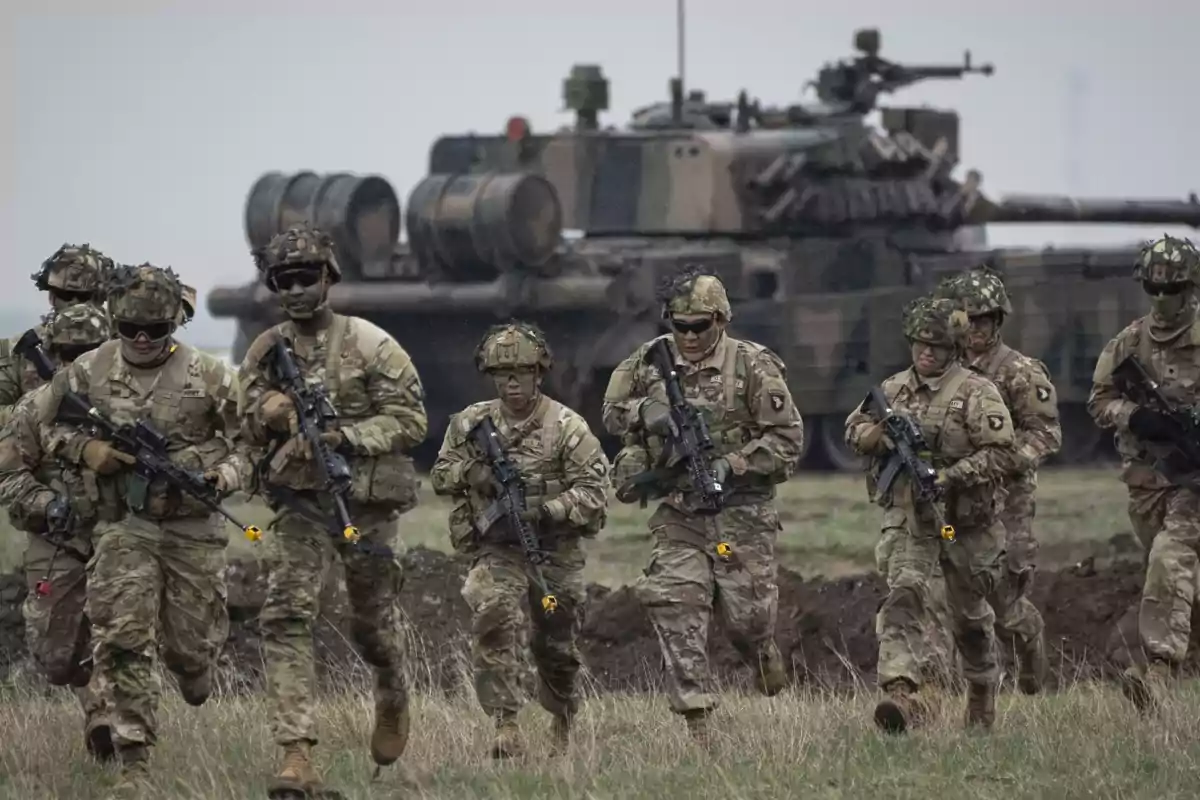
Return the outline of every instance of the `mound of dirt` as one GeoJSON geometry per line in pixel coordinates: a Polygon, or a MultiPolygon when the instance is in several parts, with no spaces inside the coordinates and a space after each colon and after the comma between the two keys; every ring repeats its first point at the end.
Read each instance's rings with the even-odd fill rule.
{"type": "MultiPolygon", "coordinates": [[[[792,570],[780,569],[777,640],[797,682],[839,689],[861,682],[873,683],[877,647],[873,619],[886,591],[882,579],[872,574],[830,581],[807,580],[792,570]]],[[[1143,569],[1137,562],[1117,562],[1098,569],[1091,560],[1071,568],[1039,574],[1033,597],[1046,618],[1048,642],[1056,680],[1105,677],[1137,657],[1136,641],[1136,604],[1142,584],[1143,569]]],[[[402,608],[415,682],[420,688],[452,690],[468,677],[470,613],[459,592],[468,567],[461,559],[418,547],[406,553],[402,608]]],[[[611,589],[590,585],[580,644],[591,685],[604,690],[647,690],[663,685],[662,663],[655,635],[631,588],[611,589]]],[[[265,594],[266,578],[256,563],[236,563],[228,568],[231,633],[222,656],[221,684],[227,692],[261,689],[263,677],[262,641],[257,618],[265,594]]],[[[366,677],[368,669],[354,653],[344,586],[336,564],[327,575],[315,637],[319,682],[332,689],[348,678],[366,677]]],[[[0,574],[0,670],[26,658],[20,605],[26,591],[21,576],[0,574]]],[[[747,685],[750,678],[716,619],[710,629],[710,662],[717,677],[727,685],[747,685]]]]}

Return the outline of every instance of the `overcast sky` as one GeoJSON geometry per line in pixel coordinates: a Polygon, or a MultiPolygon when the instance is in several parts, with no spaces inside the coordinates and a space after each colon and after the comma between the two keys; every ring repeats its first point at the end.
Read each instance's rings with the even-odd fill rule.
{"type": "MultiPolygon", "coordinates": [[[[7,61],[4,65],[4,212],[0,227],[0,307],[32,303],[45,308],[27,276],[64,241],[89,241],[120,261],[170,264],[200,290],[244,280],[253,272],[241,223],[246,192],[262,171],[368,171],[386,176],[403,202],[426,168],[429,144],[443,132],[498,131],[511,113],[524,113],[539,130],[570,122],[561,109],[561,81],[575,61],[600,63],[610,81],[610,122],[623,122],[633,108],[663,99],[675,67],[675,0],[440,0],[436,2],[243,2],[255,13],[233,12],[225,2],[142,3],[119,12],[81,14],[64,3],[38,2],[36,12],[5,0],[0,29],[7,61]]],[[[691,0],[687,9],[687,84],[729,100],[743,87],[769,105],[794,102],[821,63],[848,55],[855,26],[879,26],[885,55],[899,61],[954,63],[970,47],[975,62],[994,62],[996,75],[907,89],[891,102],[955,106],[962,112],[962,161],[982,171],[986,193],[1035,192],[1178,197],[1200,188],[1200,104],[1194,69],[1200,5],[1171,0],[1144,0],[1119,13],[1088,2],[1010,0],[973,13],[969,2],[859,0],[846,4],[803,0],[691,0]]],[[[1047,241],[1123,241],[1161,232],[1154,228],[1028,227],[991,230],[992,243],[1040,244],[1047,241]]],[[[201,309],[193,335],[231,337],[232,325],[213,328],[201,309]]]]}

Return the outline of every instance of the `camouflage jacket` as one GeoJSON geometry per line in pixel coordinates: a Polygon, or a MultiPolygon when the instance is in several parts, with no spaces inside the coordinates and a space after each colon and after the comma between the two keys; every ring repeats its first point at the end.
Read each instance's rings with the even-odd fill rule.
{"type": "Polygon", "coordinates": [[[998,341],[992,348],[969,359],[969,365],[991,380],[999,390],[1010,413],[1014,428],[1014,445],[1017,461],[1012,471],[1018,473],[1032,473],[1048,457],[1058,452],[1062,443],[1062,433],[1057,404],[1057,396],[1047,368],[1041,361],[1025,355],[998,341]]]}
{"type": "MultiPolygon", "coordinates": [[[[421,443],[426,437],[428,424],[422,384],[410,356],[392,336],[367,320],[334,314],[332,323],[314,336],[301,335],[292,321],[285,321],[263,333],[249,347],[239,373],[238,414],[246,441],[256,449],[266,448],[273,436],[262,419],[262,399],[269,390],[276,389],[269,363],[272,344],[281,335],[292,341],[298,368],[308,385],[324,385],[338,416],[338,427],[345,439],[343,450],[354,469],[365,479],[370,470],[384,468],[405,471],[404,481],[415,480],[410,459],[402,453],[421,443]]],[[[272,458],[266,474],[267,483],[300,491],[316,489],[316,474],[310,462],[289,458],[272,458]]],[[[364,487],[361,499],[369,500],[369,490],[364,487]]]]}
{"type": "MultiPolygon", "coordinates": [[[[55,375],[52,385],[57,388],[46,394],[38,413],[43,423],[56,418],[62,402],[62,392],[67,388],[87,396],[96,410],[119,426],[145,420],[167,440],[167,456],[174,464],[193,471],[219,470],[232,491],[244,485],[250,471],[246,449],[237,440],[236,396],[238,378],[232,369],[217,358],[179,342],[173,343],[173,353],[165,363],[148,371],[129,366],[120,355],[121,341],[113,339],[86,353],[55,375]]],[[[209,515],[206,506],[176,491],[157,486],[152,488],[146,516],[157,518],[209,515]]],[[[84,447],[91,437],[88,432],[67,423],[59,423],[53,454],[80,465],[84,447]]],[[[99,479],[106,484],[115,480],[120,496],[125,497],[131,472],[123,470],[113,477],[99,479]]]]}
{"type": "Polygon", "coordinates": [[[1190,406],[1200,401],[1200,325],[1195,322],[1165,338],[1152,334],[1152,314],[1132,322],[1107,344],[1097,359],[1087,407],[1096,424],[1103,429],[1116,429],[1116,445],[1124,463],[1123,480],[1130,486],[1161,487],[1171,485],[1167,479],[1154,470],[1148,449],[1128,431],[1129,419],[1137,405],[1122,395],[1113,384],[1112,373],[1115,367],[1131,354],[1136,356],[1159,383],[1164,394],[1174,402],[1190,406]]]}
{"type": "MultiPolygon", "coordinates": [[[[677,354],[671,333],[664,335],[674,356],[685,398],[695,407],[707,423],[718,453],[728,459],[734,477],[730,480],[735,494],[740,488],[772,486],[793,475],[803,454],[804,436],[803,423],[786,383],[786,369],[779,357],[764,346],[723,335],[711,355],[694,365],[677,354]]],[[[628,472],[653,467],[663,451],[664,440],[647,432],[641,420],[641,407],[650,397],[666,404],[666,389],[656,369],[642,361],[655,339],[642,345],[614,370],[603,401],[603,424],[610,434],[622,436],[626,448],[617,459],[635,461],[635,470],[615,467],[618,480],[628,472]]],[[[690,488],[683,479],[676,488],[685,492],[690,488]]]]}
{"type": "MultiPolygon", "coordinates": [[[[22,396],[44,383],[31,363],[17,355],[14,349],[20,336],[0,340],[0,425],[6,423],[16,404],[22,396]]],[[[38,324],[33,328],[40,339],[45,340],[47,334],[45,324],[38,324]]]]}
{"type": "MultiPolygon", "coordinates": [[[[947,515],[955,523],[966,526],[987,525],[996,519],[1005,498],[1004,484],[1013,462],[1014,434],[1011,417],[999,391],[990,380],[965,366],[954,364],[940,375],[932,378],[921,378],[911,367],[886,379],[882,384],[883,392],[897,412],[905,414],[918,423],[931,450],[935,467],[942,470],[948,486],[947,515]]],[[[846,418],[846,443],[858,453],[873,457],[872,476],[877,475],[886,451],[882,440],[875,451],[868,452],[861,443],[862,437],[877,421],[860,406],[846,418]]],[[[872,497],[881,505],[911,509],[911,493],[900,497],[872,497]]],[[[893,487],[908,486],[903,477],[893,487]]]]}
{"type": "MultiPolygon", "coordinates": [[[[581,415],[544,394],[528,418],[518,424],[508,421],[498,399],[473,404],[452,417],[429,478],[436,494],[455,496],[458,500],[450,515],[450,536],[456,549],[467,549],[481,539],[476,519],[494,502],[471,489],[465,479],[466,472],[483,458],[470,441],[470,431],[485,417],[491,417],[501,439],[501,444],[524,479],[529,503],[545,504],[550,521],[542,524],[543,530],[562,536],[582,535],[593,536],[605,525],[609,465],[599,442],[581,415]]],[[[485,533],[488,540],[517,542],[503,518],[485,533]]]]}

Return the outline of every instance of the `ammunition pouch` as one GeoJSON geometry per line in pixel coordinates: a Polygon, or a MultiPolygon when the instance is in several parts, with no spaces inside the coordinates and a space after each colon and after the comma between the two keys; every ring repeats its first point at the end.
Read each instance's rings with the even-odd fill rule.
{"type": "Polygon", "coordinates": [[[411,457],[399,452],[392,452],[375,457],[354,458],[349,464],[352,479],[349,497],[352,502],[404,513],[417,506],[420,483],[411,457]]]}

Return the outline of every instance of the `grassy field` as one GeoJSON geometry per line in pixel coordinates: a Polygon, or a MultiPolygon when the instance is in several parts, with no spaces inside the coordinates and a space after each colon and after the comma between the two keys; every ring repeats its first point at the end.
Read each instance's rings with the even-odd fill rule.
{"type": "MultiPolygon", "coordinates": [[[[780,487],[779,507],[784,528],[778,546],[780,563],[809,577],[819,574],[831,577],[872,569],[882,510],[867,501],[863,479],[857,476],[819,474],[798,478],[780,487]]],[[[1093,470],[1046,470],[1040,477],[1037,530],[1042,545],[1044,566],[1073,562],[1105,546],[1114,537],[1131,537],[1125,510],[1125,493],[1114,468],[1093,470]]],[[[586,574],[588,580],[615,587],[633,581],[645,564],[650,546],[646,521],[654,505],[644,509],[611,501],[607,526],[595,540],[587,543],[589,559],[586,574]]],[[[448,550],[447,517],[450,503],[432,493],[424,479],[421,503],[401,520],[401,537],[405,545],[448,550]]],[[[24,538],[6,525],[0,528],[0,572],[18,566],[24,538]]],[[[266,508],[256,503],[234,503],[248,520],[262,525],[271,517],[266,508]]],[[[253,557],[256,549],[231,528],[230,556],[253,557]]]]}
{"type": "MultiPolygon", "coordinates": [[[[969,794],[974,798],[1194,798],[1200,770],[1200,688],[1185,684],[1160,721],[1140,720],[1113,687],[1081,684],[1050,697],[1004,696],[999,701],[997,728],[989,737],[961,732],[962,698],[941,697],[941,712],[930,728],[904,740],[880,736],[869,722],[875,696],[869,687],[852,696],[819,695],[790,689],[774,699],[727,694],[716,718],[720,733],[715,754],[703,754],[692,745],[661,696],[591,695],[570,754],[558,759],[546,758],[546,715],[534,705],[521,715],[532,755],[517,763],[497,766],[485,757],[490,732],[467,683],[461,694],[415,696],[413,735],[401,768],[391,768],[374,783],[367,743],[371,721],[371,703],[361,684],[326,699],[320,708],[318,762],[328,781],[348,798],[693,798],[925,798],[969,794]]],[[[201,709],[189,708],[169,689],[163,701],[161,733],[152,768],[154,788],[146,798],[265,798],[265,784],[277,763],[264,700],[216,697],[201,709]]],[[[0,798],[103,798],[116,773],[85,756],[74,701],[65,692],[36,693],[18,682],[0,689],[0,798]]],[[[881,511],[866,502],[861,478],[805,476],[782,488],[781,562],[807,576],[871,570],[881,511]]],[[[1037,528],[1048,567],[1129,543],[1123,488],[1111,470],[1044,473],[1039,498],[1037,528]]],[[[614,504],[608,528],[590,545],[588,578],[611,585],[629,582],[643,567],[649,548],[644,524],[649,511],[614,504]]],[[[446,504],[428,492],[420,508],[404,518],[404,542],[446,549],[446,504]]],[[[5,531],[0,549],[0,569],[16,563],[20,540],[5,531]]],[[[251,545],[234,541],[230,553],[254,555],[251,545]]],[[[265,521],[263,509],[250,507],[259,522],[265,521]]]]}

